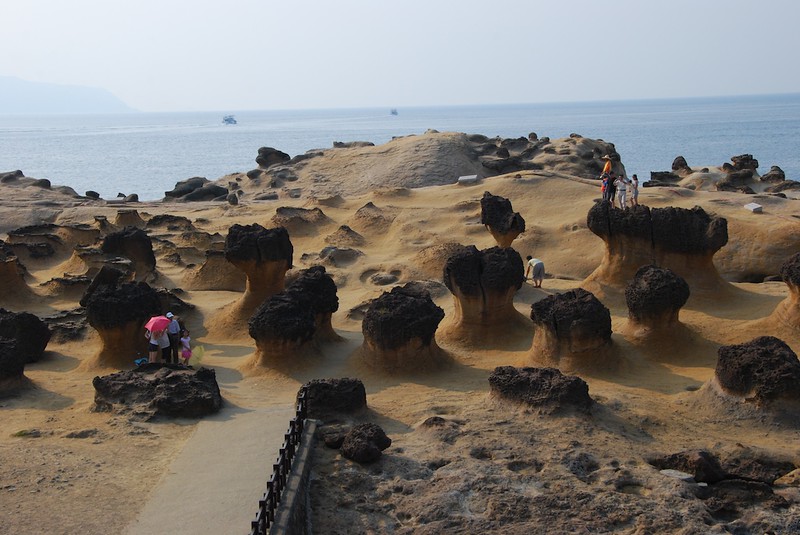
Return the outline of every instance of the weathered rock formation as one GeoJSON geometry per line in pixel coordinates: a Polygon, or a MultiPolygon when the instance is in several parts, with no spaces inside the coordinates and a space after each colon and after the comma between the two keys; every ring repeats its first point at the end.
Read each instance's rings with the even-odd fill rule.
{"type": "Polygon", "coordinates": [[[287,162],[291,159],[289,155],[277,149],[270,147],[262,147],[258,149],[258,155],[255,160],[260,169],[266,169],[273,165],[287,162]]]}
{"type": "Polygon", "coordinates": [[[761,175],[760,180],[767,183],[774,184],[780,183],[785,181],[786,179],[784,171],[778,166],[771,166],[770,170],[766,174],[761,175]]]}
{"type": "Polygon", "coordinates": [[[282,227],[267,229],[257,224],[244,226],[235,224],[229,230],[225,243],[225,258],[231,263],[245,273],[247,280],[244,294],[226,313],[233,316],[237,321],[249,318],[256,308],[269,297],[283,290],[286,272],[292,267],[293,257],[293,247],[286,229],[282,227]]]}
{"type": "Polygon", "coordinates": [[[122,256],[132,261],[135,279],[140,281],[152,278],[155,274],[156,262],[151,239],[144,230],[129,225],[120,231],[111,233],[105,236],[101,245],[100,250],[105,254],[122,256]]]}
{"type": "Polygon", "coordinates": [[[682,176],[691,173],[691,169],[683,156],[677,156],[674,160],[671,167],[672,171],[682,176]]]}
{"type": "Polygon", "coordinates": [[[0,337],[0,396],[4,396],[9,395],[19,388],[25,385],[27,381],[24,375],[25,359],[17,349],[17,340],[0,337]]]}
{"type": "Polygon", "coordinates": [[[41,358],[51,337],[51,333],[46,323],[36,316],[26,312],[16,313],[0,308],[0,338],[15,340],[17,351],[26,363],[36,362],[41,358]]]}
{"type": "Polygon", "coordinates": [[[540,368],[503,366],[495,368],[489,379],[491,395],[504,400],[525,404],[548,413],[554,413],[572,409],[582,412],[589,412],[593,401],[590,396],[587,383],[578,377],[565,375],[555,368],[540,368]]]}
{"type": "Polygon", "coordinates": [[[95,390],[95,411],[111,411],[142,420],[152,420],[160,417],[167,418],[198,418],[218,412],[222,405],[222,399],[214,370],[206,368],[196,370],[175,364],[161,364],[149,363],[129,371],[123,371],[92,379],[95,390]]]}
{"type": "Polygon", "coordinates": [[[427,291],[406,285],[395,287],[371,302],[364,315],[362,326],[364,339],[360,353],[366,364],[377,370],[390,373],[399,372],[413,372],[439,367],[445,360],[446,356],[436,343],[435,334],[438,326],[444,315],[443,310],[436,305],[427,291]]]}
{"type": "Polygon", "coordinates": [[[137,210],[133,209],[120,209],[116,214],[114,222],[114,226],[118,228],[133,227],[140,228],[144,228],[146,224],[139,214],[137,210]]]}
{"type": "Polygon", "coordinates": [[[271,221],[275,226],[286,228],[293,236],[310,235],[316,235],[319,231],[320,226],[331,221],[323,212],[320,208],[282,207],[278,207],[271,221]]]}
{"type": "Polygon", "coordinates": [[[563,371],[586,370],[597,368],[609,369],[616,363],[611,351],[611,319],[609,310],[591,293],[583,289],[579,288],[563,293],[549,296],[533,304],[531,308],[531,316],[535,329],[532,345],[528,357],[529,362],[541,366],[556,367],[563,371]]]}
{"type": "Polygon", "coordinates": [[[25,280],[26,270],[9,246],[0,240],[0,286],[4,289],[0,293],[0,303],[17,302],[24,302],[34,295],[25,280]]]}
{"type": "Polygon", "coordinates": [[[205,260],[200,267],[194,270],[187,270],[182,284],[185,289],[190,290],[231,291],[242,292],[246,290],[247,278],[244,272],[235,266],[225,258],[225,251],[210,249],[205,251],[205,260]]]}
{"type": "Polygon", "coordinates": [[[587,278],[586,282],[623,289],[633,277],[641,266],[650,264],[669,269],[687,281],[693,292],[716,292],[727,287],[727,283],[720,277],[713,263],[713,255],[728,242],[727,223],[725,219],[707,214],[702,208],[685,209],[672,207],[652,209],[642,205],[626,210],[613,209],[608,202],[598,201],[589,211],[587,218],[588,228],[605,242],[605,254],[600,266],[587,278]]]}
{"type": "Polygon", "coordinates": [[[796,253],[784,262],[781,268],[781,277],[788,287],[789,294],[776,308],[769,319],[772,321],[777,321],[793,330],[800,331],[800,253],[796,253]]]}
{"type": "Polygon", "coordinates": [[[316,379],[304,384],[300,391],[305,393],[308,418],[321,418],[342,413],[352,413],[367,407],[365,388],[361,380],[350,378],[342,378],[340,379],[316,379]]]}
{"type": "Polygon", "coordinates": [[[789,406],[800,417],[800,402],[800,362],[797,356],[785,342],[770,336],[763,336],[742,344],[723,346],[719,348],[715,376],[717,383],[724,393],[763,409],[782,409],[789,406]]]}
{"type": "Polygon", "coordinates": [[[88,367],[104,367],[127,368],[133,365],[135,359],[147,355],[147,341],[144,336],[144,324],[150,317],[163,313],[157,292],[144,282],[130,282],[117,285],[99,285],[85,298],[88,323],[99,333],[102,345],[98,353],[86,363],[88,367]]]}
{"type": "Polygon", "coordinates": [[[300,272],[299,276],[293,281],[287,290],[292,294],[299,293],[304,295],[307,299],[313,315],[315,327],[313,337],[316,342],[338,341],[342,339],[334,330],[331,323],[332,314],[338,310],[339,304],[336,285],[331,277],[322,266],[314,266],[300,272]]]}
{"type": "Polygon", "coordinates": [[[500,247],[510,247],[514,239],[521,233],[525,231],[525,221],[518,212],[514,212],[510,201],[505,198],[493,195],[487,191],[481,199],[481,224],[484,224],[490,232],[500,247]]]}
{"type": "Polygon", "coordinates": [[[248,322],[248,334],[255,340],[256,350],[251,360],[246,364],[247,368],[257,369],[259,367],[285,367],[300,364],[309,353],[315,352],[315,347],[312,341],[315,329],[315,319],[309,296],[301,292],[288,290],[271,296],[257,309],[248,322]]]}
{"type": "Polygon", "coordinates": [[[89,225],[59,225],[48,223],[22,227],[9,232],[7,242],[23,263],[38,264],[44,261],[52,263],[53,261],[62,260],[70,255],[74,247],[94,244],[100,235],[99,229],[89,225]]]}
{"type": "Polygon", "coordinates": [[[370,423],[365,423],[354,426],[346,435],[340,449],[342,455],[346,458],[362,464],[371,463],[377,461],[381,456],[381,452],[390,446],[392,442],[386,435],[382,428],[376,424],[370,423]]]}
{"type": "Polygon", "coordinates": [[[628,331],[637,332],[641,334],[654,333],[664,333],[669,334],[679,323],[679,312],[689,298],[690,292],[688,284],[683,279],[667,268],[661,268],[651,265],[640,267],[629,285],[625,288],[625,296],[628,308],[628,331]]]}
{"type": "Polygon", "coordinates": [[[453,294],[455,307],[452,319],[444,329],[442,334],[450,339],[461,340],[473,343],[485,343],[490,344],[497,340],[508,339],[509,329],[520,328],[530,329],[523,315],[514,308],[513,298],[524,282],[524,270],[522,258],[514,249],[495,247],[479,251],[475,246],[469,246],[460,249],[449,257],[444,267],[443,276],[444,283],[453,294]]]}

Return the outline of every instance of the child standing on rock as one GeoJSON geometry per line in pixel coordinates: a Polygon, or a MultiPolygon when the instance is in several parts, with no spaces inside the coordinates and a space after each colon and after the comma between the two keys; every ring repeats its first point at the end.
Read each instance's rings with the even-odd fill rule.
{"type": "Polygon", "coordinates": [[[192,356],[192,353],[190,343],[191,339],[189,335],[189,331],[187,329],[183,329],[180,334],[181,352],[180,356],[183,364],[187,365],[192,356]]]}

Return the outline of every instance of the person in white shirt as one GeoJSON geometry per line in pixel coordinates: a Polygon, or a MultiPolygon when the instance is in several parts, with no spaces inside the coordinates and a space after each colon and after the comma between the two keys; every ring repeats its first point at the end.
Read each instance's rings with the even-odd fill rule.
{"type": "Polygon", "coordinates": [[[626,199],[627,187],[629,182],[625,179],[623,175],[619,175],[615,181],[620,209],[626,209],[626,199]]]}
{"type": "Polygon", "coordinates": [[[532,279],[534,283],[534,287],[541,287],[545,272],[545,265],[542,261],[529,255],[526,258],[528,262],[528,266],[526,270],[525,277],[527,281],[532,269],[532,279]]]}

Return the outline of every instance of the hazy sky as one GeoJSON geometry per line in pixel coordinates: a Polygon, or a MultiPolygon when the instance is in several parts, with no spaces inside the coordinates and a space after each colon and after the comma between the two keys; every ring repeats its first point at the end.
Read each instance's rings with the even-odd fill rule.
{"type": "Polygon", "coordinates": [[[2,0],[0,4],[0,74],[34,81],[103,87],[133,107],[145,111],[277,109],[548,102],[800,92],[800,72],[797,55],[800,50],[800,1],[796,0],[574,0],[565,2],[530,0],[406,0],[394,2],[375,0],[192,0],[2,0]]]}

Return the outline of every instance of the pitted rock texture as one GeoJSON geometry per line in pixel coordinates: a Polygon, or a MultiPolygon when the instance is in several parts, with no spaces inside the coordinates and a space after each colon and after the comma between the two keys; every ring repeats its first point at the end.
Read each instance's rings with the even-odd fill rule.
{"type": "Polygon", "coordinates": [[[343,378],[339,379],[316,379],[304,384],[300,391],[305,392],[305,396],[309,418],[322,418],[326,416],[344,413],[348,414],[366,408],[367,404],[365,387],[361,380],[352,378],[343,378]]]}
{"type": "Polygon", "coordinates": [[[256,311],[248,322],[249,335],[259,343],[268,344],[279,341],[299,345],[311,340],[315,329],[315,318],[311,306],[310,298],[301,293],[287,290],[269,297],[256,311]]]}
{"type": "Polygon", "coordinates": [[[146,364],[130,371],[124,371],[92,379],[95,390],[95,411],[112,411],[143,420],[150,420],[158,418],[198,418],[218,412],[222,405],[222,399],[214,370],[206,368],[195,370],[181,365],[146,364]]]}
{"type": "Polygon", "coordinates": [[[338,310],[339,306],[336,284],[323,266],[314,266],[301,271],[299,275],[291,284],[287,291],[292,294],[299,293],[304,295],[308,302],[315,319],[314,339],[318,341],[331,341],[340,339],[333,329],[331,322],[332,314],[338,310]]]}
{"type": "Polygon", "coordinates": [[[759,162],[750,154],[741,154],[743,155],[733,156],[732,155],[731,160],[733,163],[732,167],[736,170],[749,170],[754,171],[759,167],[759,162]]]}
{"type": "Polygon", "coordinates": [[[449,257],[445,265],[443,277],[446,286],[453,293],[459,292],[464,295],[472,297],[482,297],[491,292],[504,293],[510,289],[518,290],[524,281],[524,266],[521,256],[514,249],[495,247],[479,251],[475,246],[468,246],[460,249],[449,257]]]}
{"type": "Polygon", "coordinates": [[[444,317],[444,311],[434,303],[427,291],[405,286],[393,287],[390,292],[385,292],[371,303],[364,316],[362,330],[366,341],[382,350],[394,350],[404,347],[416,339],[420,340],[423,346],[430,345],[433,341],[436,330],[440,322],[444,317]]]}
{"type": "Polygon", "coordinates": [[[45,322],[35,315],[25,312],[16,313],[0,308],[0,338],[12,339],[16,341],[16,348],[26,363],[36,362],[41,358],[51,337],[50,329],[45,322]]]}
{"type": "Polygon", "coordinates": [[[753,402],[760,407],[765,407],[776,401],[800,402],[800,362],[797,356],[785,342],[772,336],[763,336],[742,344],[723,346],[719,348],[715,376],[723,390],[731,394],[753,402]]]}
{"type": "Polygon", "coordinates": [[[717,291],[725,285],[713,263],[713,255],[727,243],[728,237],[726,219],[709,215],[701,208],[685,209],[672,207],[651,209],[643,205],[624,210],[614,209],[607,201],[599,201],[588,211],[587,224],[590,230],[605,241],[606,249],[602,263],[586,280],[612,286],[624,288],[641,266],[651,264],[670,269],[687,281],[693,291],[717,291]]]}
{"type": "Polygon", "coordinates": [[[101,246],[102,253],[123,256],[133,261],[137,279],[141,280],[146,276],[154,272],[156,267],[156,261],[151,240],[145,231],[130,225],[121,231],[106,235],[101,246]]]}
{"type": "Polygon", "coordinates": [[[102,286],[108,286],[114,288],[123,280],[124,272],[114,267],[107,265],[103,265],[102,267],[93,278],[83,295],[79,304],[84,307],[87,306],[88,300],[92,293],[98,288],[102,286]]]}
{"type": "Polygon", "coordinates": [[[667,268],[661,268],[651,265],[640,267],[625,291],[625,296],[630,319],[654,328],[668,327],[678,321],[679,310],[684,306],[690,295],[689,287],[686,281],[667,268]]]}
{"type": "Polygon", "coordinates": [[[259,263],[282,260],[287,262],[287,269],[292,268],[293,254],[293,247],[287,230],[281,227],[270,229],[266,229],[260,225],[256,224],[242,226],[235,223],[229,230],[225,243],[225,257],[232,263],[252,261],[259,263]]]}
{"type": "Polygon", "coordinates": [[[17,348],[17,343],[15,339],[0,337],[0,393],[4,393],[5,387],[5,383],[22,378],[24,374],[24,368],[27,360],[17,348]]]}
{"type": "Polygon", "coordinates": [[[490,376],[489,381],[492,394],[501,398],[521,403],[550,412],[573,409],[583,412],[589,412],[593,402],[589,394],[588,384],[578,377],[563,374],[556,368],[543,368],[502,366],[496,368],[490,376]]]}
{"type": "Polygon", "coordinates": [[[498,196],[493,195],[487,191],[481,199],[481,223],[487,226],[500,247],[509,247],[514,239],[521,233],[525,231],[525,221],[518,212],[514,212],[511,203],[508,199],[498,196]]]}
{"type": "Polygon", "coordinates": [[[354,426],[346,435],[340,449],[342,456],[353,461],[364,464],[375,462],[381,457],[381,452],[390,446],[392,442],[386,435],[382,428],[376,424],[370,423],[365,423],[354,426]]]}

